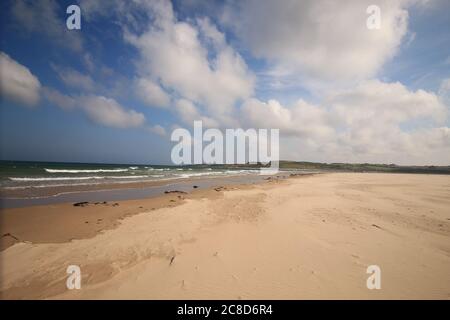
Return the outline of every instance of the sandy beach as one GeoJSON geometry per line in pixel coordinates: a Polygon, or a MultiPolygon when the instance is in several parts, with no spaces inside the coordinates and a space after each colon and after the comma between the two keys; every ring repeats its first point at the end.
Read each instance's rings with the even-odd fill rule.
{"type": "Polygon", "coordinates": [[[2,239],[0,255],[1,269],[0,293],[2,299],[315,299],[450,299],[450,181],[447,175],[360,173],[326,173],[265,182],[247,186],[234,186],[181,193],[170,193],[160,197],[75,206],[71,203],[8,209],[1,211],[2,239]],[[371,264],[381,267],[381,290],[370,290],[366,287],[367,269],[371,264]],[[81,270],[81,290],[68,290],[66,267],[77,264],[81,270]]]}

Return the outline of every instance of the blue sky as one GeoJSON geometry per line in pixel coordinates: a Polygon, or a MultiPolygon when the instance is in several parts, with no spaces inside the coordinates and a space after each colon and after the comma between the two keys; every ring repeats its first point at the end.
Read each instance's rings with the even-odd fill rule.
{"type": "Polygon", "coordinates": [[[248,1],[244,2],[160,1],[22,1],[4,1],[0,4],[1,24],[1,158],[19,160],[125,163],[170,163],[170,132],[177,127],[191,128],[194,120],[202,120],[208,127],[227,128],[279,128],[281,136],[281,158],[294,160],[423,164],[450,164],[449,100],[450,78],[450,4],[446,1],[353,1],[332,5],[325,1],[248,1]],[[81,30],[66,30],[66,7],[75,3],[81,7],[81,30]],[[365,9],[371,3],[381,7],[381,30],[368,30],[365,24],[367,16],[365,9]]]}

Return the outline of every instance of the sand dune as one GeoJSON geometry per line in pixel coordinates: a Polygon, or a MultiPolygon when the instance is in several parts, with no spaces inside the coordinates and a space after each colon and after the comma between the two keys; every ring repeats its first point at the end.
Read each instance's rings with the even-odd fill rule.
{"type": "MultiPolygon", "coordinates": [[[[71,217],[66,224],[61,216],[57,222],[58,230],[46,229],[47,234],[42,242],[36,234],[31,242],[17,242],[0,252],[2,271],[0,287],[2,298],[99,299],[303,299],[315,298],[334,299],[360,298],[365,299],[398,298],[402,299],[429,298],[450,299],[450,181],[447,175],[430,175],[357,173],[333,173],[294,178],[221,191],[212,190],[170,200],[166,197],[167,203],[151,209],[150,200],[119,202],[110,225],[67,239],[50,237],[48,233],[70,233],[71,228],[82,228],[86,214],[81,215],[78,224],[72,210],[86,210],[95,216],[95,209],[59,206],[70,213],[61,211],[59,215],[71,217]],[[82,275],[81,290],[67,290],[67,265],[80,265],[82,275]],[[369,290],[366,286],[368,265],[378,265],[381,269],[381,290],[369,290]]],[[[52,209],[39,208],[43,217],[52,209]]],[[[10,225],[23,232],[22,239],[28,235],[23,229],[10,225]]]]}

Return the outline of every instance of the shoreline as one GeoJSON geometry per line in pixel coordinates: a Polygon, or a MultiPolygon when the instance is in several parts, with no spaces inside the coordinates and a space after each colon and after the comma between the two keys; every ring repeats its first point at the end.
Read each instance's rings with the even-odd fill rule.
{"type": "Polygon", "coordinates": [[[132,183],[125,183],[89,185],[85,188],[80,188],[80,186],[70,187],[59,187],[31,188],[29,189],[40,191],[39,194],[30,193],[26,190],[12,190],[8,193],[2,192],[0,199],[0,208],[5,209],[19,207],[27,207],[37,205],[44,205],[60,203],[86,201],[113,201],[136,200],[144,198],[158,196],[164,193],[164,191],[176,188],[180,190],[188,192],[193,189],[204,189],[216,187],[222,185],[234,185],[258,183],[262,182],[270,177],[279,178],[286,178],[291,175],[298,175],[319,174],[317,173],[295,173],[289,172],[281,172],[273,176],[256,175],[234,175],[225,177],[217,176],[192,178],[188,180],[184,179],[178,179],[159,181],[155,181],[132,183]]]}
{"type": "MultiPolygon", "coordinates": [[[[129,190],[150,189],[163,189],[175,185],[185,189],[187,185],[191,187],[195,185],[200,188],[210,187],[216,184],[234,184],[257,183],[262,181],[269,177],[286,178],[290,176],[314,174],[318,174],[323,172],[307,170],[302,171],[288,170],[283,170],[273,175],[247,174],[232,174],[224,176],[220,175],[206,175],[197,177],[183,178],[170,178],[166,179],[131,182],[102,183],[84,184],[49,186],[10,187],[4,188],[0,188],[0,207],[7,208],[12,206],[2,206],[2,202],[17,202],[37,199],[50,198],[55,198],[71,194],[80,194],[80,200],[82,194],[100,192],[108,192],[112,191],[125,192],[129,190]]],[[[132,198],[117,199],[122,200],[138,199],[144,196],[136,196],[132,198]]],[[[69,202],[74,200],[63,200],[57,202],[69,202]]],[[[153,195],[159,191],[157,190],[151,194],[153,195]]],[[[54,203],[53,200],[47,203],[54,203]]],[[[29,206],[33,203],[22,206],[29,206]]],[[[111,199],[109,200],[112,201],[116,199],[111,199]]]]}
{"type": "Polygon", "coordinates": [[[357,173],[364,174],[369,173],[376,174],[423,175],[450,176],[446,173],[440,173],[378,172],[364,171],[360,172],[346,171],[330,171],[326,170],[316,171],[311,170],[299,171],[284,170],[274,175],[260,175],[256,174],[220,176],[211,176],[193,177],[189,179],[174,178],[170,179],[134,182],[86,184],[80,185],[51,186],[15,188],[11,189],[0,188],[0,210],[4,209],[71,202],[86,201],[113,201],[136,200],[149,197],[153,197],[161,195],[165,190],[174,186],[184,191],[188,191],[192,188],[206,189],[221,185],[228,185],[251,184],[263,182],[271,177],[278,179],[285,179],[294,176],[304,176],[314,174],[346,174],[357,173]]]}
{"type": "Polygon", "coordinates": [[[281,179],[273,179],[260,183],[196,190],[189,193],[176,192],[153,198],[92,204],[77,207],[71,203],[2,210],[2,223],[18,241],[11,237],[0,252],[2,271],[0,294],[2,299],[294,299],[448,299],[450,295],[450,246],[449,185],[447,177],[434,175],[362,173],[327,173],[281,179]],[[79,265],[83,273],[81,290],[69,290],[65,287],[67,265],[79,265]],[[382,270],[382,290],[366,289],[367,265],[379,265],[382,270]]]}
{"type": "MultiPolygon", "coordinates": [[[[182,181],[182,186],[173,183],[165,185],[159,185],[157,190],[145,197],[118,199],[107,199],[101,191],[109,192],[111,190],[95,190],[87,191],[99,196],[95,201],[90,198],[80,197],[74,192],[76,196],[72,201],[52,202],[52,196],[43,198],[44,204],[10,207],[2,207],[0,211],[0,252],[18,242],[47,243],[62,243],[77,239],[93,237],[104,230],[112,229],[119,225],[120,220],[139,213],[143,210],[155,210],[163,208],[170,208],[182,204],[185,199],[195,199],[206,197],[214,199],[219,196],[223,191],[250,188],[256,184],[261,184],[288,179],[287,175],[279,174],[275,176],[257,176],[248,181],[248,176],[236,179],[232,177],[216,179],[212,177],[194,180],[190,182],[182,181]],[[52,231],[55,229],[65,230],[62,234],[52,231]],[[87,202],[87,204],[77,207],[73,204],[87,202]],[[72,221],[70,230],[67,230],[68,220],[72,221]],[[209,183],[205,184],[206,179],[209,183]]],[[[142,195],[139,188],[118,189],[111,189],[120,193],[131,191],[131,195],[142,195]]],[[[313,174],[302,173],[295,176],[305,177],[313,174]]],[[[18,199],[19,203],[23,201],[32,199],[18,199]]]]}

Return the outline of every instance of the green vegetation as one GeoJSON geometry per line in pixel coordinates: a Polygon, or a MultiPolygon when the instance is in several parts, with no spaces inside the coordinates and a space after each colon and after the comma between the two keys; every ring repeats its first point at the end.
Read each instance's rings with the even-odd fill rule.
{"type": "MultiPolygon", "coordinates": [[[[317,171],[342,172],[370,172],[405,173],[441,174],[450,174],[450,166],[403,166],[392,164],[381,164],[359,163],[325,163],[289,161],[285,161],[281,160],[279,165],[280,169],[304,170],[317,171]]],[[[234,164],[212,165],[195,165],[181,166],[187,168],[193,168],[198,169],[203,168],[226,169],[256,169],[262,167],[267,167],[270,165],[254,164],[246,163],[248,164],[234,164]]]]}
{"type": "Polygon", "coordinates": [[[441,174],[450,174],[450,166],[401,166],[393,164],[378,164],[362,163],[358,164],[346,163],[323,163],[307,162],[285,161],[280,161],[280,169],[296,169],[330,171],[355,172],[385,172],[408,173],[441,174]]]}

